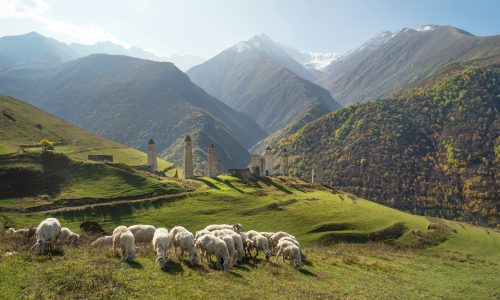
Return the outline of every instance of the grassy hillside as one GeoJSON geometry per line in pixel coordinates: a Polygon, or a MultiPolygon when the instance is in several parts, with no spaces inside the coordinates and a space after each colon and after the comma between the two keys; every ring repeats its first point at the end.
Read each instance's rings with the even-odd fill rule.
{"type": "Polygon", "coordinates": [[[494,297],[499,294],[497,273],[500,262],[500,233],[471,225],[410,215],[351,195],[313,186],[298,180],[283,178],[246,183],[224,175],[216,180],[202,178],[186,183],[198,185],[197,193],[172,201],[136,205],[132,203],[106,207],[79,209],[62,212],[26,214],[4,213],[2,218],[17,227],[35,224],[50,215],[59,218],[63,224],[79,232],[78,224],[84,220],[97,220],[109,231],[119,224],[144,223],[169,227],[181,224],[194,231],[212,223],[229,223],[240,222],[248,229],[276,231],[284,230],[294,234],[305,247],[310,261],[302,269],[296,270],[289,265],[273,259],[268,263],[260,259],[248,261],[225,274],[204,263],[199,266],[191,266],[172,257],[165,272],[154,264],[155,257],[150,249],[141,249],[136,263],[126,264],[108,250],[89,249],[86,245],[79,248],[68,248],[63,255],[39,257],[8,241],[0,241],[0,257],[7,251],[18,250],[18,255],[0,258],[0,295],[4,298],[33,297],[133,298],[140,297],[148,299],[162,296],[189,298],[261,298],[376,298],[453,298],[459,297],[480,299],[494,297]],[[359,236],[386,243],[332,244],[333,239],[348,241],[359,240],[359,236]],[[400,223],[404,224],[402,231],[383,231],[400,223]],[[429,224],[441,224],[435,229],[427,229],[429,224]]]}
{"type": "Polygon", "coordinates": [[[395,98],[351,106],[313,121],[280,143],[279,147],[286,147],[291,154],[292,174],[308,179],[313,168],[322,172],[325,182],[371,200],[414,213],[472,221],[494,226],[500,222],[499,215],[500,208],[498,198],[500,191],[496,177],[499,160],[500,102],[500,68],[498,64],[490,65],[477,63],[451,66],[428,80],[407,90],[395,98]]]}
{"type": "MultiPolygon", "coordinates": [[[[56,143],[54,152],[67,154],[71,157],[86,159],[89,154],[109,154],[113,155],[114,161],[133,166],[144,165],[146,162],[146,154],[137,150],[95,135],[79,128],[32,106],[24,102],[10,97],[0,96],[0,109],[2,113],[0,116],[0,154],[17,153],[21,148],[26,152],[40,151],[42,149],[39,145],[40,140],[44,139],[48,139],[56,143]]],[[[163,160],[158,160],[159,168],[163,169],[172,165],[163,160]]]]}

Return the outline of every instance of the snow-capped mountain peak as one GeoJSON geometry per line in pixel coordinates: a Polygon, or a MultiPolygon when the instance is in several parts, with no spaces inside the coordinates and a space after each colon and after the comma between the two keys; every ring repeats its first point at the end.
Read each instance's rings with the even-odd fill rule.
{"type": "Polygon", "coordinates": [[[416,27],[416,31],[423,32],[427,31],[431,31],[435,29],[434,28],[432,25],[423,25],[425,26],[421,26],[417,28],[416,27]]]}

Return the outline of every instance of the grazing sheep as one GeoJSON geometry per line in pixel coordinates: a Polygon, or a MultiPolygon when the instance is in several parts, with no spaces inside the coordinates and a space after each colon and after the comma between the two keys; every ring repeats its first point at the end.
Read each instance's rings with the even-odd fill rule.
{"type": "Polygon", "coordinates": [[[123,226],[118,226],[113,232],[113,252],[116,252],[117,247],[120,246],[122,256],[124,260],[129,261],[133,261],[135,257],[135,239],[133,234],[127,227],[123,226]]]}
{"type": "Polygon", "coordinates": [[[268,240],[268,244],[271,245],[271,236],[275,233],[273,232],[258,232],[262,235],[268,240]]]}
{"type": "Polygon", "coordinates": [[[197,231],[195,235],[195,239],[197,239],[202,236],[206,234],[212,234],[212,232],[207,230],[199,230],[201,231],[197,231]]]}
{"type": "Polygon", "coordinates": [[[113,245],[113,236],[104,236],[100,238],[99,238],[93,242],[91,244],[92,247],[97,248],[111,248],[113,245]]]}
{"type": "Polygon", "coordinates": [[[154,226],[150,225],[133,225],[128,227],[129,231],[130,230],[134,236],[135,242],[138,243],[151,244],[156,229],[154,226]]]}
{"type": "Polygon", "coordinates": [[[58,241],[59,246],[60,245],[67,245],[65,244],[77,245],[80,239],[80,235],[73,232],[68,228],[65,227],[61,229],[58,241]]]}
{"type": "Polygon", "coordinates": [[[276,253],[281,242],[284,241],[288,241],[294,244],[299,248],[301,255],[302,262],[303,261],[307,259],[307,258],[301,247],[300,243],[295,239],[287,236],[288,237],[284,237],[279,240],[277,245],[272,249],[274,254],[275,253],[276,253]]]}
{"type": "Polygon", "coordinates": [[[28,242],[32,236],[34,236],[36,232],[36,228],[34,227],[29,228],[31,229],[19,229],[14,231],[13,233],[21,238],[23,242],[28,242]]]}
{"type": "Polygon", "coordinates": [[[254,244],[252,240],[248,238],[247,233],[243,232],[239,232],[238,234],[240,235],[244,248],[245,252],[245,256],[251,256],[250,250],[253,248],[254,244]]]}
{"type": "Polygon", "coordinates": [[[193,234],[185,229],[185,228],[180,226],[176,226],[171,230],[171,234],[173,242],[174,249],[177,256],[177,249],[180,248],[180,252],[177,258],[180,260],[184,253],[184,251],[189,251],[189,258],[191,263],[197,263],[197,256],[195,248],[195,240],[193,234]],[[174,233],[173,235],[172,232],[176,229],[174,233]]]}
{"type": "Polygon", "coordinates": [[[165,268],[167,261],[167,252],[171,244],[171,236],[169,232],[166,228],[158,228],[155,232],[152,242],[153,247],[157,253],[157,257],[156,262],[159,263],[162,269],[165,268]]]}
{"type": "MultiPolygon", "coordinates": [[[[224,234],[228,235],[232,238],[234,243],[234,247],[237,253],[235,257],[236,258],[236,262],[240,263],[245,256],[245,250],[243,242],[241,236],[237,233],[232,230],[226,229],[218,231],[224,234]]],[[[215,230],[214,233],[217,237],[216,231],[215,230]]]]}
{"type": "Polygon", "coordinates": [[[15,233],[15,229],[13,228],[9,228],[5,230],[4,233],[7,234],[14,234],[15,233]]]}
{"type": "Polygon", "coordinates": [[[254,235],[253,236],[252,240],[254,244],[253,247],[256,251],[256,253],[254,257],[255,258],[259,255],[259,250],[263,251],[265,255],[265,259],[268,260],[272,254],[268,244],[267,238],[266,238],[258,233],[254,235]]]}
{"type": "Polygon", "coordinates": [[[240,224],[239,223],[232,225],[222,224],[218,224],[208,225],[204,230],[212,231],[226,229],[230,229],[238,233],[241,232],[245,231],[244,230],[243,226],[240,224]]]}
{"type": "Polygon", "coordinates": [[[54,218],[48,218],[41,222],[36,229],[36,232],[35,232],[37,240],[35,244],[34,244],[32,248],[37,247],[40,254],[45,254],[50,251],[54,250],[61,230],[61,226],[59,221],[54,218]]]}
{"type": "Polygon", "coordinates": [[[220,268],[222,263],[222,267],[226,272],[229,268],[230,264],[230,259],[228,250],[225,241],[213,235],[206,234],[202,236],[196,240],[195,247],[201,251],[201,259],[205,253],[205,256],[208,264],[210,259],[211,255],[215,255],[217,259],[217,264],[220,268]]]}
{"type": "Polygon", "coordinates": [[[270,239],[271,241],[270,247],[273,248],[279,241],[282,237],[290,237],[294,239],[296,239],[295,236],[294,236],[282,231],[280,231],[273,234],[270,239]]]}
{"type": "Polygon", "coordinates": [[[283,261],[284,263],[285,259],[289,259],[291,263],[294,263],[296,268],[303,266],[303,261],[302,263],[301,257],[300,250],[298,246],[289,241],[284,241],[280,243],[280,246],[277,255],[277,259],[280,255],[283,257],[283,261]]]}
{"type": "Polygon", "coordinates": [[[214,235],[218,237],[223,240],[226,244],[228,251],[230,259],[230,267],[232,267],[235,263],[238,257],[238,253],[237,253],[234,241],[231,234],[227,234],[226,232],[219,230],[215,230],[217,231],[213,231],[214,235]]]}
{"type": "Polygon", "coordinates": [[[245,232],[247,239],[253,240],[253,238],[254,236],[259,234],[260,233],[254,230],[250,230],[246,232],[245,232]]]}

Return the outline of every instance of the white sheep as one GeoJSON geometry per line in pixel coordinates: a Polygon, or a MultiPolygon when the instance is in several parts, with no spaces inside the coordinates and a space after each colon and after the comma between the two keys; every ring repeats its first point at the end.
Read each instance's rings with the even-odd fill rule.
{"type": "Polygon", "coordinates": [[[244,231],[242,224],[238,223],[233,225],[223,224],[216,224],[208,225],[204,230],[212,231],[225,229],[229,229],[233,230],[238,233],[244,231]]]}
{"type": "Polygon", "coordinates": [[[177,226],[172,229],[170,233],[172,237],[175,253],[177,256],[178,252],[177,250],[179,247],[180,251],[178,258],[180,260],[184,253],[184,251],[188,251],[189,257],[191,263],[196,263],[197,259],[197,255],[195,249],[195,240],[193,234],[181,226],[177,226]]]}
{"type": "Polygon", "coordinates": [[[277,258],[282,255],[284,263],[285,259],[289,259],[291,263],[294,263],[297,268],[303,266],[303,263],[301,259],[300,248],[292,242],[286,240],[279,243],[277,258]]]}
{"type": "Polygon", "coordinates": [[[61,229],[58,241],[58,244],[61,245],[69,244],[76,245],[79,241],[81,237],[80,236],[80,235],[73,232],[68,228],[65,227],[61,228],[61,229]]]}
{"type": "Polygon", "coordinates": [[[291,242],[297,246],[299,247],[300,252],[302,261],[306,260],[307,258],[305,254],[302,249],[302,248],[300,244],[296,239],[286,236],[287,237],[283,237],[279,240],[277,245],[272,249],[273,253],[276,253],[279,245],[282,241],[287,241],[291,242]]]}
{"type": "Polygon", "coordinates": [[[57,219],[53,218],[48,218],[41,222],[36,229],[36,232],[35,232],[37,240],[35,244],[34,244],[32,248],[37,246],[39,254],[44,254],[55,249],[56,243],[58,239],[61,229],[60,223],[57,219]]]}
{"type": "Polygon", "coordinates": [[[201,231],[197,231],[195,235],[195,239],[197,239],[202,236],[206,234],[212,234],[212,232],[207,230],[199,230],[201,231]]]}
{"type": "Polygon", "coordinates": [[[171,244],[171,236],[169,232],[166,228],[158,228],[155,232],[152,242],[153,247],[157,253],[157,257],[156,262],[160,264],[161,268],[165,268],[167,261],[167,252],[171,244]]]}
{"type": "Polygon", "coordinates": [[[92,245],[91,246],[95,248],[111,248],[113,244],[113,236],[104,236],[99,238],[90,244],[92,245]]]}
{"type": "Polygon", "coordinates": [[[15,229],[13,228],[8,228],[3,232],[6,234],[13,234],[15,233],[15,229]]]}
{"type": "Polygon", "coordinates": [[[113,232],[113,252],[116,252],[117,247],[120,247],[122,256],[124,260],[129,261],[133,261],[135,257],[135,239],[132,233],[127,227],[123,226],[118,226],[113,232]]]}
{"type": "Polygon", "coordinates": [[[221,267],[221,260],[222,262],[222,267],[226,272],[229,268],[230,264],[230,259],[228,250],[226,244],[223,240],[219,238],[214,235],[206,234],[197,239],[195,245],[197,249],[200,249],[201,253],[201,259],[205,255],[207,262],[208,263],[210,259],[211,255],[215,255],[217,260],[217,265],[221,267]]]}
{"type": "Polygon", "coordinates": [[[254,233],[256,234],[252,234],[252,240],[254,244],[253,247],[256,251],[256,253],[254,257],[255,258],[259,255],[259,250],[263,251],[265,255],[265,259],[268,260],[272,254],[268,244],[267,238],[262,235],[258,233],[254,233]]]}
{"type": "MultiPolygon", "coordinates": [[[[232,230],[228,229],[218,231],[214,231],[214,233],[217,237],[217,232],[220,232],[231,237],[233,239],[234,247],[236,251],[236,255],[235,256],[236,262],[240,263],[245,256],[245,250],[243,242],[241,237],[239,233],[237,233],[232,230]]],[[[228,247],[228,250],[230,253],[231,256],[231,252],[228,247]]]]}
{"type": "Polygon", "coordinates": [[[278,231],[280,232],[277,232],[272,235],[271,236],[270,240],[271,242],[270,247],[273,248],[279,241],[282,237],[290,237],[294,239],[296,239],[295,236],[294,236],[282,231],[278,231]]]}
{"type": "Polygon", "coordinates": [[[228,250],[229,255],[230,259],[230,267],[232,267],[235,263],[238,258],[238,254],[236,250],[235,244],[231,234],[229,234],[221,230],[215,230],[217,231],[213,231],[214,235],[218,237],[224,241],[228,250]]]}
{"type": "Polygon", "coordinates": [[[133,225],[128,227],[129,231],[130,230],[134,236],[135,242],[138,243],[151,244],[156,229],[154,226],[150,225],[144,225],[140,224],[142,225],[133,225]]]}
{"type": "Polygon", "coordinates": [[[250,250],[253,248],[254,244],[252,240],[248,238],[247,233],[243,232],[239,232],[238,234],[240,235],[245,251],[248,255],[249,256],[251,256],[250,250]]]}
{"type": "Polygon", "coordinates": [[[271,246],[271,236],[275,233],[273,232],[258,232],[262,235],[267,238],[269,246],[270,244],[271,246]]]}
{"type": "Polygon", "coordinates": [[[36,228],[33,227],[29,229],[22,229],[14,230],[13,233],[15,235],[22,239],[23,242],[28,242],[31,237],[35,235],[36,231],[36,228]]]}

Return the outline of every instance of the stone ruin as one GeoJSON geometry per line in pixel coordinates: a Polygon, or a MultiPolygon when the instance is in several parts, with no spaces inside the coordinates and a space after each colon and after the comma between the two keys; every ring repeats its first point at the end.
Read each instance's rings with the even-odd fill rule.
{"type": "Polygon", "coordinates": [[[105,162],[113,162],[113,155],[88,155],[88,160],[94,161],[105,162]]]}

